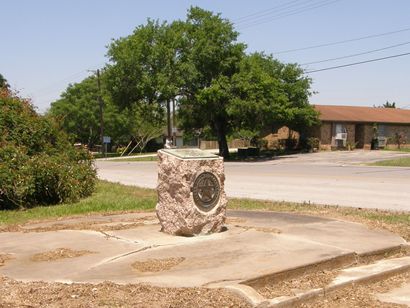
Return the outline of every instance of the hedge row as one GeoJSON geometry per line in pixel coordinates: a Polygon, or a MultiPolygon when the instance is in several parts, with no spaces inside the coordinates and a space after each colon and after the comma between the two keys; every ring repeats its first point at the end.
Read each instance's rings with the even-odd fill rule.
{"type": "Polygon", "coordinates": [[[29,101],[22,99],[7,89],[1,89],[0,94],[0,209],[25,208],[41,205],[55,204],[70,201],[74,201],[91,194],[94,188],[96,177],[96,173],[92,163],[91,157],[86,151],[75,149],[66,136],[52,120],[37,114],[29,101]]]}

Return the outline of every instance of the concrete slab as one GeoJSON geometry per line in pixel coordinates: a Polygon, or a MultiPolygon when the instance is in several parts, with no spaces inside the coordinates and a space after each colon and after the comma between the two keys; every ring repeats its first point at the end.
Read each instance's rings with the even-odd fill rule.
{"type": "Polygon", "coordinates": [[[377,295],[377,297],[380,301],[388,303],[392,303],[410,306],[410,283],[407,283],[400,287],[390,291],[390,292],[377,295]]]}
{"type": "Polygon", "coordinates": [[[268,212],[230,211],[228,217],[227,231],[221,233],[197,237],[177,237],[160,232],[160,225],[154,221],[154,214],[129,214],[123,215],[86,217],[57,221],[58,225],[64,225],[66,230],[37,232],[46,228],[53,228],[53,221],[26,226],[24,232],[8,232],[0,233],[0,254],[8,254],[13,258],[0,267],[0,274],[23,281],[41,280],[47,281],[82,282],[100,282],[108,280],[118,283],[131,283],[142,282],[162,286],[184,287],[193,286],[218,286],[231,284],[317,262],[380,250],[405,244],[403,239],[391,233],[367,229],[364,225],[309,216],[268,212]],[[67,248],[73,250],[87,250],[94,252],[84,256],[41,262],[31,260],[34,254],[52,251],[58,248],[67,248]],[[145,272],[134,269],[132,265],[136,262],[148,262],[159,261],[171,258],[177,258],[183,261],[170,268],[159,271],[145,272]],[[99,228],[106,226],[107,230],[79,230],[87,221],[91,224],[97,222],[99,228]],[[139,221],[137,225],[123,226],[132,221],[139,221]],[[115,225],[122,225],[117,230],[115,225]]]}

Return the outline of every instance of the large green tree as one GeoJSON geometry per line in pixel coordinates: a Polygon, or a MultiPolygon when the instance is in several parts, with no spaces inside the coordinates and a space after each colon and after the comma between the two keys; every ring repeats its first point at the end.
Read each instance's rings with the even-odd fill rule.
{"type": "Polygon", "coordinates": [[[164,118],[165,109],[170,115],[170,102],[180,94],[181,76],[180,60],[183,28],[184,24],[180,22],[175,22],[170,25],[166,23],[161,24],[157,21],[148,20],[147,24],[139,26],[130,36],[113,41],[109,47],[108,54],[111,62],[108,68],[107,74],[108,85],[113,101],[122,108],[129,108],[140,114],[144,114],[146,121],[151,121],[159,124],[164,118]],[[148,115],[147,110],[151,111],[148,115]]]}
{"type": "MultiPolygon", "coordinates": [[[[61,94],[61,98],[51,104],[49,114],[57,119],[63,129],[72,136],[75,141],[86,144],[90,147],[100,143],[100,113],[98,99],[99,94],[96,77],[92,76],[85,79],[81,82],[71,85],[61,94]]],[[[105,135],[111,136],[113,141],[117,143],[126,143],[129,139],[131,135],[129,131],[130,123],[130,118],[127,110],[120,111],[118,107],[112,103],[111,97],[108,93],[102,81],[102,89],[104,105],[104,117],[105,135]]],[[[103,73],[102,79],[105,78],[103,73]]]]}
{"type": "Polygon", "coordinates": [[[113,41],[108,51],[111,63],[108,69],[108,86],[114,102],[119,106],[133,108],[149,105],[159,114],[163,113],[171,100],[177,99],[179,122],[184,131],[211,131],[218,139],[220,156],[228,157],[227,135],[235,130],[242,129],[255,130],[274,123],[288,126],[295,129],[311,125],[316,121],[317,115],[308,103],[310,92],[310,79],[303,77],[303,72],[297,65],[281,63],[269,56],[257,53],[249,55],[245,53],[246,44],[238,42],[238,33],[234,29],[232,23],[217,14],[192,6],[188,12],[186,20],[168,24],[149,20],[146,25],[138,26],[130,36],[113,41]]]}
{"type": "Polygon", "coordinates": [[[225,157],[229,157],[229,152],[226,137],[229,131],[229,113],[227,109],[231,96],[229,92],[230,80],[238,72],[241,60],[244,56],[245,44],[237,42],[238,35],[230,22],[219,15],[193,6],[188,13],[185,25],[185,37],[186,43],[183,48],[181,60],[185,62],[185,71],[190,73],[184,76],[184,88],[183,95],[180,100],[180,118],[182,127],[187,130],[202,128],[208,126],[217,137],[219,148],[219,154],[225,157]]]}

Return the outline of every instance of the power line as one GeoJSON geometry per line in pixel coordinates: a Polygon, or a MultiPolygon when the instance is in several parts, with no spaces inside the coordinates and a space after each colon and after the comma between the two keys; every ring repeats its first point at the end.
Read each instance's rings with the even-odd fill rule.
{"type": "Polygon", "coordinates": [[[400,57],[408,55],[410,55],[410,52],[406,53],[395,55],[379,58],[369,60],[342,65],[324,68],[322,69],[320,69],[308,71],[305,72],[306,74],[323,71],[336,69],[346,67],[358,65],[367,63],[379,61],[388,59],[400,57]]]}
{"type": "MultiPolygon", "coordinates": [[[[253,13],[233,20],[233,23],[237,25],[241,23],[247,22],[253,19],[257,19],[271,14],[281,10],[302,4],[303,2],[298,4],[297,2],[299,2],[302,0],[294,0],[287,3],[283,3],[274,7],[264,10],[253,13]]],[[[304,1],[306,2],[310,2],[313,0],[307,0],[309,1],[304,1]]]]}
{"type": "Polygon", "coordinates": [[[70,75],[50,84],[47,86],[36,91],[32,91],[36,93],[35,95],[37,99],[43,97],[47,96],[54,88],[64,82],[72,80],[80,76],[93,68],[94,68],[98,67],[106,63],[102,63],[91,66],[87,69],[82,70],[76,73],[70,75]]]}
{"type": "Polygon", "coordinates": [[[399,30],[393,31],[377,34],[361,37],[345,40],[329,43],[327,43],[305,47],[274,52],[274,54],[281,54],[299,51],[324,47],[330,46],[347,43],[350,42],[358,41],[366,39],[380,37],[394,34],[402,32],[410,31],[410,28],[405,28],[399,30]]]}
{"type": "Polygon", "coordinates": [[[239,26],[240,30],[242,30],[251,27],[280,19],[286,17],[298,14],[315,9],[332,4],[342,0],[336,0],[330,1],[326,0],[324,1],[323,1],[312,4],[293,10],[269,17],[270,18],[265,18],[257,20],[254,21],[254,23],[250,23],[243,26],[243,27],[239,26]]]}
{"type": "Polygon", "coordinates": [[[349,58],[372,53],[389,49],[393,48],[410,44],[410,40],[409,42],[406,42],[389,46],[382,48],[372,50],[364,52],[339,57],[331,58],[323,60],[310,62],[301,64],[299,65],[307,65],[326,62],[332,61],[349,58]]]}

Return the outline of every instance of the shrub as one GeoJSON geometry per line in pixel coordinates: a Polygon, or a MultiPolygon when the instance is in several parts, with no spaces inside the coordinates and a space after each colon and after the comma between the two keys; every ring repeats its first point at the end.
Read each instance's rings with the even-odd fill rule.
{"type": "Polygon", "coordinates": [[[406,144],[406,137],[404,133],[400,132],[395,132],[393,136],[389,138],[389,141],[392,143],[396,144],[398,149],[402,148],[401,147],[401,145],[406,144]]]}
{"type": "Polygon", "coordinates": [[[308,137],[306,141],[306,148],[310,151],[312,151],[319,150],[320,146],[320,142],[319,138],[313,137],[308,137]]]}
{"type": "Polygon", "coordinates": [[[19,208],[26,208],[41,205],[55,204],[67,201],[74,201],[91,194],[95,186],[96,173],[92,163],[91,157],[87,151],[80,149],[75,149],[68,139],[50,119],[37,114],[29,101],[21,99],[8,90],[4,89],[0,91],[0,209],[19,208]]]}

